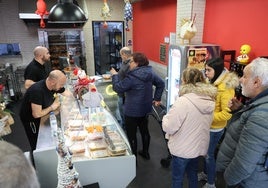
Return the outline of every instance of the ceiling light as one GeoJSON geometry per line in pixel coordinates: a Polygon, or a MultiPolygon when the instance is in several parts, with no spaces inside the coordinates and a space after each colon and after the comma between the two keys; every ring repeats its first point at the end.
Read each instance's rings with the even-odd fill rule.
{"type": "Polygon", "coordinates": [[[82,9],[78,6],[73,3],[73,0],[58,0],[58,3],[51,8],[50,13],[48,17],[48,22],[51,23],[85,23],[87,20],[85,15],[82,9]]]}

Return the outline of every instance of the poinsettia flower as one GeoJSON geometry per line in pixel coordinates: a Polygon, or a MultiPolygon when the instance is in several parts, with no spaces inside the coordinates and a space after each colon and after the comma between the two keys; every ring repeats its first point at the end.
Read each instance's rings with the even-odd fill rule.
{"type": "Polygon", "coordinates": [[[95,82],[95,78],[92,78],[90,81],[90,83],[94,83],[95,82]]]}
{"type": "Polygon", "coordinates": [[[73,74],[77,76],[78,74],[79,68],[76,68],[73,70],[73,74]]]}
{"type": "Polygon", "coordinates": [[[90,80],[87,78],[81,78],[83,79],[79,79],[79,84],[82,85],[86,85],[90,83],[90,80]]]}
{"type": "Polygon", "coordinates": [[[97,91],[95,87],[93,87],[92,89],[91,87],[91,92],[96,92],[97,91]]]}
{"type": "Polygon", "coordinates": [[[0,84],[0,92],[2,92],[5,87],[3,84],[0,84]]]}

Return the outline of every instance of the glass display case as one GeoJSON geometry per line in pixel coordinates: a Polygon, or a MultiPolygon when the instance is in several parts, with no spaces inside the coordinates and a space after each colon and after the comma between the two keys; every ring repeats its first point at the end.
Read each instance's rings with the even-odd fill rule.
{"type": "MultiPolygon", "coordinates": [[[[65,143],[73,153],[72,157],[74,166],[79,175],[79,181],[81,182],[82,186],[92,184],[97,182],[101,188],[107,188],[114,187],[121,188],[126,187],[133,180],[136,175],[136,158],[132,153],[126,136],[124,132],[113,116],[110,111],[103,107],[91,108],[87,108],[78,100],[62,97],[61,99],[61,107],[60,112],[57,116],[65,136],[65,143]]],[[[48,120],[43,120],[40,127],[37,145],[37,148],[34,152],[34,159],[38,177],[42,187],[56,187],[57,183],[57,167],[58,157],[56,151],[56,145],[55,140],[51,136],[51,131],[48,120]]]]}
{"type": "Polygon", "coordinates": [[[47,47],[49,50],[51,57],[50,56],[51,62],[51,68],[54,69],[61,69],[65,68],[68,64],[72,63],[77,66],[81,67],[83,70],[87,70],[86,68],[85,55],[84,48],[85,48],[83,32],[81,29],[39,29],[38,31],[39,41],[40,45],[47,47]]]}

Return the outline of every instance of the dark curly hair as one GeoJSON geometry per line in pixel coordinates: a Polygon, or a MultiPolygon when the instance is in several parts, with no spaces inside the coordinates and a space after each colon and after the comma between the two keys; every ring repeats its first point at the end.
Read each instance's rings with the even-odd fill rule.
{"type": "Polygon", "coordinates": [[[132,54],[133,60],[136,64],[137,62],[138,67],[144,66],[148,66],[149,64],[149,62],[146,56],[145,55],[145,54],[138,52],[136,52],[132,54]]]}

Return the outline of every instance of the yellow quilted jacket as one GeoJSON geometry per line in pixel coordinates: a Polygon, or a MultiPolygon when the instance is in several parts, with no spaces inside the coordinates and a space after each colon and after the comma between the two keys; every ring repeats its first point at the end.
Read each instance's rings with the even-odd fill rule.
{"type": "Polygon", "coordinates": [[[217,87],[218,91],[216,98],[216,99],[213,122],[212,121],[211,129],[221,129],[225,127],[227,123],[227,121],[231,118],[232,114],[230,113],[230,109],[228,108],[228,104],[231,99],[235,96],[235,89],[239,84],[239,79],[237,75],[236,74],[225,69],[215,82],[212,84],[217,87]]]}

